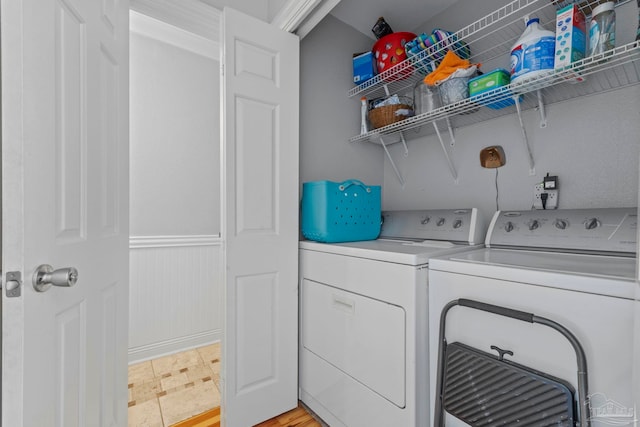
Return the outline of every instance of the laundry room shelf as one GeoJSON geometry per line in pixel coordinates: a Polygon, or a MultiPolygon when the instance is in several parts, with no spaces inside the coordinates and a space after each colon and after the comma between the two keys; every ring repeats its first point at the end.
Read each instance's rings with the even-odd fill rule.
{"type": "MultiPolygon", "coordinates": [[[[508,68],[511,47],[522,34],[525,28],[524,17],[533,16],[540,18],[540,24],[547,28],[555,28],[556,10],[574,2],[566,0],[557,0],[552,2],[548,0],[515,0],[454,33],[451,38],[466,43],[471,51],[470,62],[483,64],[483,69],[488,69],[486,65],[498,59],[504,68],[508,68]]],[[[347,92],[349,97],[359,97],[366,96],[371,99],[384,96],[388,93],[402,93],[411,91],[416,82],[433,70],[434,64],[428,59],[435,54],[425,50],[359,85],[354,87],[347,92]]],[[[580,8],[588,18],[592,8],[599,4],[600,0],[586,0],[578,3],[580,8]]],[[[446,51],[448,40],[444,40],[433,46],[433,51],[446,51]]],[[[630,2],[630,0],[620,0],[616,2],[616,7],[630,2]]]]}
{"type": "MultiPolygon", "coordinates": [[[[530,173],[535,174],[533,158],[522,120],[522,111],[536,109],[540,111],[540,127],[546,127],[545,105],[589,95],[632,86],[640,83],[640,42],[630,42],[606,52],[573,63],[569,66],[521,83],[517,82],[476,96],[472,99],[468,98],[360,135],[350,137],[349,142],[369,142],[383,146],[400,181],[403,182],[386,147],[391,144],[402,142],[407,156],[406,140],[434,134],[438,136],[448,161],[454,180],[458,178],[446,147],[455,144],[453,129],[467,126],[502,116],[516,113],[522,129],[523,141],[529,156],[530,173]],[[511,99],[518,100],[515,104],[501,109],[492,109],[482,105],[511,99]],[[442,138],[448,129],[449,133],[448,144],[442,138]],[[576,75],[584,80],[576,84],[576,75]],[[515,99],[512,94],[523,95],[515,99]]],[[[515,0],[454,33],[453,39],[467,44],[471,52],[470,63],[482,64],[482,71],[509,67],[510,50],[525,28],[524,18],[528,16],[538,17],[545,28],[555,28],[556,10],[573,2],[564,0],[515,0]]],[[[349,91],[347,96],[354,97],[380,98],[392,94],[411,95],[416,82],[434,69],[434,64],[428,59],[431,52],[423,52],[404,61],[349,91]]],[[[598,0],[586,0],[578,3],[588,20],[592,9],[598,4],[598,0]]],[[[435,49],[446,51],[447,39],[436,45],[435,49]]],[[[616,7],[629,2],[629,0],[616,1],[616,7]]]]}
{"type": "MultiPolygon", "coordinates": [[[[390,135],[397,132],[419,128],[432,122],[450,118],[456,127],[466,126],[516,112],[516,105],[496,110],[480,105],[498,102],[513,98],[511,93],[524,95],[520,104],[522,110],[540,107],[537,91],[542,93],[546,105],[578,97],[634,85],[640,83],[640,43],[634,42],[616,48],[599,55],[583,59],[562,70],[556,70],[549,74],[540,76],[522,83],[514,83],[433,110],[351,138],[350,142],[367,141],[378,143],[380,135],[390,135]],[[576,74],[586,80],[580,83],[569,83],[576,74]]],[[[436,132],[431,126],[427,132],[418,132],[422,134],[432,134],[436,132]]]]}

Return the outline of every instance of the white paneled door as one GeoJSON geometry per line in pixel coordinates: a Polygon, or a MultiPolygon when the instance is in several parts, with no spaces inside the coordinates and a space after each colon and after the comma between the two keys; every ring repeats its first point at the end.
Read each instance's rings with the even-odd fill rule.
{"type": "MultiPolygon", "coordinates": [[[[2,426],[65,427],[127,425],[128,197],[128,0],[2,0],[1,7],[2,123],[2,398],[2,426]],[[41,263],[56,269],[75,267],[78,273],[76,286],[54,286],[42,293],[33,287],[34,272],[41,263]]],[[[50,278],[62,284],[74,274],[50,278]]]]}
{"type": "Polygon", "coordinates": [[[222,384],[223,422],[228,427],[247,427],[291,409],[297,405],[298,277],[297,269],[299,192],[298,167],[299,38],[294,35],[230,9],[223,12],[222,134],[223,202],[223,230],[225,274],[225,299],[222,384]]]}

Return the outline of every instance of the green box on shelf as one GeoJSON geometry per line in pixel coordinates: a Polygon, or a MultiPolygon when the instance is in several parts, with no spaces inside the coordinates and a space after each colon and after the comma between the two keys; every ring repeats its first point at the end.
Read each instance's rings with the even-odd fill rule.
{"type": "MultiPolygon", "coordinates": [[[[508,85],[510,82],[510,73],[504,69],[495,69],[495,70],[473,78],[469,80],[468,84],[469,88],[469,96],[472,98],[488,91],[494,90],[500,87],[508,85]]],[[[504,95],[502,94],[498,95],[503,99],[494,102],[488,103],[484,100],[478,100],[477,102],[490,108],[495,109],[500,109],[516,104],[510,91],[506,91],[504,95]]]]}

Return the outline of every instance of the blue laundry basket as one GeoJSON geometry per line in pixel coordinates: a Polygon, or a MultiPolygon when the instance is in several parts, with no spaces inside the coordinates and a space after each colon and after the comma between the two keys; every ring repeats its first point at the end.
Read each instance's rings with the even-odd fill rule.
{"type": "Polygon", "coordinates": [[[381,186],[368,186],[357,180],[348,180],[340,183],[329,181],[317,181],[303,183],[302,204],[302,217],[301,226],[303,236],[310,240],[328,243],[369,240],[376,239],[380,233],[381,221],[381,186]]]}

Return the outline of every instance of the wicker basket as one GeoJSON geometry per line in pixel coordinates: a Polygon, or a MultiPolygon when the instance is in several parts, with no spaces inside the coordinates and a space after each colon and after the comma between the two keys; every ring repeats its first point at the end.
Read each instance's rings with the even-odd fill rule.
{"type": "Polygon", "coordinates": [[[395,104],[375,108],[369,111],[369,119],[373,128],[377,129],[405,119],[408,116],[402,115],[396,115],[395,112],[400,109],[407,109],[413,112],[413,106],[406,104],[395,104]]]}

